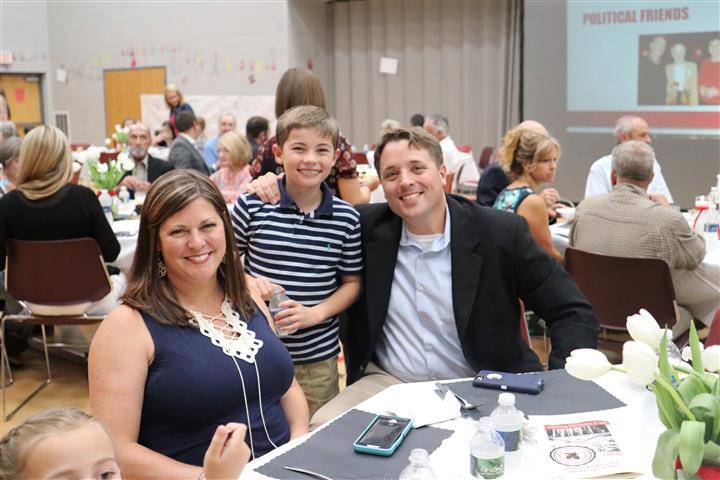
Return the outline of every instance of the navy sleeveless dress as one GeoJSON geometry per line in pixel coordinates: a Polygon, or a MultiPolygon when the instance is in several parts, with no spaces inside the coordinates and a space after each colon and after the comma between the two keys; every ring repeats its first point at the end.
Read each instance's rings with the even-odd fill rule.
{"type": "Polygon", "coordinates": [[[274,448],[267,437],[260,413],[262,407],[267,431],[277,447],[287,442],[290,435],[289,426],[280,401],[293,382],[294,371],[292,361],[284,345],[271,330],[264,315],[257,309],[248,322],[248,328],[254,331],[257,338],[264,342],[255,358],[260,379],[262,402],[260,406],[255,366],[237,358],[245,384],[245,396],[239,373],[233,360],[196,329],[159,324],[148,313],[140,312],[154,342],[155,356],[149,368],[145,385],[138,443],[152,450],[184,463],[202,466],[205,453],[218,425],[234,422],[246,424],[249,428],[245,441],[249,446],[251,433],[256,456],[261,456],[274,448]],[[247,398],[250,418],[248,423],[244,397],[247,398]]]}

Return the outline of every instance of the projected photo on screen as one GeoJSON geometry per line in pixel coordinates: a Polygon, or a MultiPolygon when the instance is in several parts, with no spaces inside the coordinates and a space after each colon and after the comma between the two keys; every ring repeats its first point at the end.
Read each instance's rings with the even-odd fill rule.
{"type": "Polygon", "coordinates": [[[718,26],[720,15],[720,2],[645,1],[641,2],[580,2],[568,1],[567,6],[567,130],[573,132],[607,132],[616,119],[625,114],[636,114],[646,119],[656,134],[700,136],[719,136],[720,130],[720,33],[718,26]]]}
{"type": "Polygon", "coordinates": [[[641,35],[639,43],[637,96],[639,105],[720,105],[720,31],[713,32],[641,35]]]}

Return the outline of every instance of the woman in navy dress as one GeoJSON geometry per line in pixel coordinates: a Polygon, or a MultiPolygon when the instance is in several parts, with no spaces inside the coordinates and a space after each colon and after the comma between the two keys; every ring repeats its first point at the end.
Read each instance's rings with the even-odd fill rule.
{"type": "Polygon", "coordinates": [[[560,155],[560,145],[554,138],[518,126],[505,134],[498,155],[498,162],[512,181],[498,196],[494,204],[494,208],[519,214],[527,220],[533,238],[551,256],[562,263],[563,257],[554,246],[548,224],[548,210],[544,198],[535,193],[543,183],[549,183],[554,180],[560,155]]]}
{"type": "Polygon", "coordinates": [[[175,85],[170,84],[165,86],[164,94],[164,98],[166,105],[170,110],[169,117],[169,122],[173,132],[173,139],[178,136],[178,131],[175,125],[175,119],[178,114],[183,111],[193,111],[192,107],[187,103],[184,102],[184,97],[180,91],[175,85]]]}
{"type": "Polygon", "coordinates": [[[202,469],[204,455],[219,425],[247,424],[246,442],[255,458],[308,431],[308,406],[293,373],[291,357],[271,327],[269,312],[260,298],[248,291],[234,241],[229,215],[221,194],[207,177],[185,169],[167,173],[153,183],[143,205],[136,253],[126,292],[121,299],[124,305],[114,310],[100,326],[90,349],[90,393],[92,413],[106,423],[113,434],[123,475],[132,478],[197,478],[204,472],[206,479],[219,474],[202,469]]]}

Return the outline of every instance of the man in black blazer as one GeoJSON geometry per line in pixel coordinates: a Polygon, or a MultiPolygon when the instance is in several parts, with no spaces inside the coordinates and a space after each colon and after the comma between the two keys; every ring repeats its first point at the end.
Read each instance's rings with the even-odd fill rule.
{"type": "Polygon", "coordinates": [[[133,191],[140,191],[147,192],[154,181],[163,174],[173,169],[173,166],[169,162],[150,156],[148,152],[152,137],[150,129],[145,125],[141,123],[135,123],[130,127],[130,131],[128,135],[128,149],[130,158],[134,161],[135,165],[132,171],[127,171],[121,180],[118,186],[124,186],[133,191]]]}
{"type": "Polygon", "coordinates": [[[182,111],[175,118],[175,125],[179,132],[178,136],[173,142],[169,152],[168,161],[172,164],[175,169],[193,169],[198,171],[207,175],[211,173],[202,156],[195,144],[195,140],[199,134],[200,130],[193,111],[182,111]]]}
{"type": "Polygon", "coordinates": [[[349,387],[314,415],[311,426],[317,426],[394,383],[470,376],[482,369],[517,372],[542,370],[541,362],[520,335],[520,299],[547,322],[552,340],[550,368],[561,368],[572,349],[597,347],[598,322],[592,308],[564,269],[533,241],[526,221],[519,215],[482,207],[461,197],[445,195],[443,188],[446,172],[440,147],[436,140],[418,129],[396,129],[385,134],[375,153],[375,162],[388,204],[360,205],[362,244],[365,267],[362,296],[349,313],[345,353],[349,387]]]}

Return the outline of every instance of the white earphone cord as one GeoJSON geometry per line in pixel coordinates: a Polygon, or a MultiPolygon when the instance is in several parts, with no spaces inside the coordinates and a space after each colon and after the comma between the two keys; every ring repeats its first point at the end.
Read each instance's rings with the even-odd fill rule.
{"type": "MultiPolygon", "coordinates": [[[[253,459],[257,458],[255,453],[252,432],[252,427],[249,414],[249,409],[243,375],[235,357],[233,355],[232,359],[240,376],[243,392],[248,430],[250,441],[250,446],[253,459]]],[[[254,362],[255,367],[258,389],[259,404],[261,419],[266,436],[270,443],[275,448],[279,447],[274,443],[269,434],[264,417],[260,381],[259,377],[260,377],[257,365],[257,361],[254,362]]]]}

